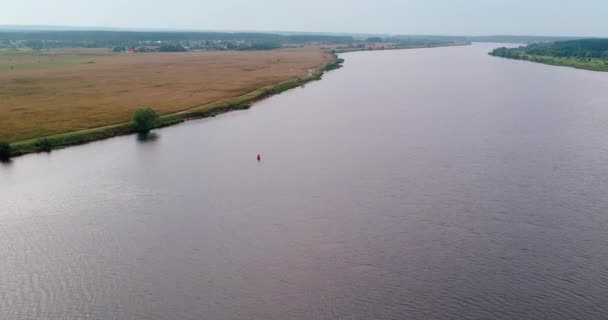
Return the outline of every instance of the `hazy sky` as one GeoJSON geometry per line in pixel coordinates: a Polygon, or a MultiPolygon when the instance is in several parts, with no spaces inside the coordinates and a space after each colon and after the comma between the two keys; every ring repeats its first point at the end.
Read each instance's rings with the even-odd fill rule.
{"type": "Polygon", "coordinates": [[[210,30],[245,30],[372,33],[411,34],[453,34],[464,35],[515,34],[593,36],[608,36],[608,0],[376,0],[204,0],[1,0],[0,11],[0,24],[93,26],[137,28],[201,29],[210,30]]]}

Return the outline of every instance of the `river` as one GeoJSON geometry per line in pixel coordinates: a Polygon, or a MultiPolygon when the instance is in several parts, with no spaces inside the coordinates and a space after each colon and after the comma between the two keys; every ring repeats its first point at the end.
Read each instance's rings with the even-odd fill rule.
{"type": "Polygon", "coordinates": [[[347,53],[344,68],[326,74],[324,79],[257,103],[253,108],[159,130],[148,140],[125,136],[44,154],[27,155],[0,166],[0,318],[5,319],[456,319],[605,319],[608,309],[608,74],[495,58],[486,53],[498,45],[476,44],[462,47],[347,53]]]}

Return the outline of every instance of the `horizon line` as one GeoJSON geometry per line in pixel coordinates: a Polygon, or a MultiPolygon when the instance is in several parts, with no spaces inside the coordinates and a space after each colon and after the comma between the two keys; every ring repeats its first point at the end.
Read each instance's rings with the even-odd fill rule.
{"type": "Polygon", "coordinates": [[[608,38],[608,36],[582,36],[560,35],[519,34],[479,34],[475,35],[471,34],[466,35],[460,34],[442,34],[420,33],[384,33],[321,31],[300,31],[278,30],[235,29],[219,29],[185,28],[140,27],[124,27],[102,26],[83,26],[61,25],[31,25],[9,24],[0,24],[0,31],[98,31],[133,32],[206,32],[229,33],[256,33],[279,34],[314,34],[321,35],[325,34],[338,35],[373,35],[396,36],[433,36],[456,37],[528,37],[551,38],[608,38]]]}

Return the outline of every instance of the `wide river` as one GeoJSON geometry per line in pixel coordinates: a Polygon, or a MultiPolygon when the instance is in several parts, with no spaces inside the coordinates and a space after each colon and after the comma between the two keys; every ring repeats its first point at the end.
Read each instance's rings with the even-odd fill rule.
{"type": "Polygon", "coordinates": [[[487,52],[498,45],[476,43],[472,46],[344,54],[345,68],[328,73],[324,79],[258,103],[251,109],[158,130],[156,139],[140,140],[132,135],[43,154],[28,155],[0,165],[0,319],[52,319],[264,319],[605,319],[608,312],[608,74],[488,57],[487,52]]]}

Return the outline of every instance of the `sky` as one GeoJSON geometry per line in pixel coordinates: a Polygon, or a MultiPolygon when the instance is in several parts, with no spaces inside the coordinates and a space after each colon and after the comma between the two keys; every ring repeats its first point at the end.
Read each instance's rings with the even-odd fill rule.
{"type": "Polygon", "coordinates": [[[0,0],[0,25],[38,25],[176,29],[272,31],[330,32],[351,33],[468,35],[512,35],[583,36],[608,37],[608,0],[376,0],[179,0],[0,0]]]}

